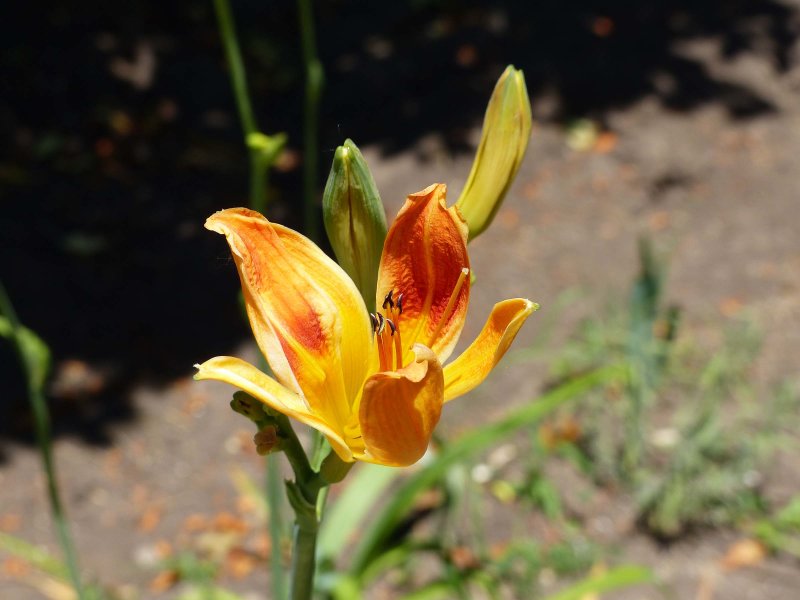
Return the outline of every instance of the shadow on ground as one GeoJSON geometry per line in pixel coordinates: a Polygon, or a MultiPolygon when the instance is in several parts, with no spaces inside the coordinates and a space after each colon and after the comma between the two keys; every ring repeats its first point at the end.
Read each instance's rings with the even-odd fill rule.
{"type": "MultiPolygon", "coordinates": [[[[0,100],[0,136],[9,142],[0,149],[0,275],[24,322],[49,342],[57,360],[89,365],[101,382],[76,394],[54,391],[56,434],[75,433],[91,443],[110,443],[111,425],[136,418],[128,393],[136,383],[162,384],[191,372],[193,362],[228,351],[248,334],[237,307],[237,282],[223,240],[202,230],[203,219],[217,208],[245,203],[248,171],[210,2],[110,4],[86,2],[43,9],[32,4],[15,7],[13,18],[3,19],[4,50],[0,61],[7,92],[0,100]]],[[[724,62],[744,53],[765,55],[779,72],[788,68],[798,15],[785,5],[771,0],[637,1],[444,2],[418,0],[393,3],[331,2],[317,5],[318,44],[327,75],[321,120],[322,171],[335,146],[348,136],[360,144],[378,144],[388,153],[406,151],[431,131],[441,135],[451,152],[468,150],[467,135],[480,120],[492,83],[507,62],[524,68],[534,104],[544,96],[555,100],[548,117],[561,123],[584,115],[599,119],[648,95],[681,112],[713,102],[726,108],[732,118],[747,118],[776,110],[755,88],[713,78],[705,65],[680,53],[681,41],[714,40],[724,62]]],[[[263,3],[251,0],[234,3],[259,119],[266,132],[287,131],[295,151],[301,139],[302,75],[294,2],[263,3]]],[[[5,390],[0,405],[0,439],[31,439],[15,363],[6,349],[0,351],[0,376],[5,390]]],[[[272,216],[288,224],[299,223],[299,161],[287,160],[275,177],[272,216]]]]}

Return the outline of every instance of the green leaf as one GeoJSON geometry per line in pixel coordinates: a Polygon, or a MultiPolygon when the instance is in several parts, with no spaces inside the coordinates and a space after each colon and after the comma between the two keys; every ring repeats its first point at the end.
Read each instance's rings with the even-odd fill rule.
{"type": "Polygon", "coordinates": [[[243,600],[243,597],[234,593],[219,587],[213,586],[209,587],[203,586],[198,586],[191,589],[178,596],[177,600],[243,600]]]}
{"type": "Polygon", "coordinates": [[[0,337],[8,339],[12,336],[13,330],[12,326],[10,322],[7,318],[0,315],[0,337]]]}
{"type": "Polygon", "coordinates": [[[625,565],[610,570],[600,575],[593,575],[549,597],[545,600],[579,600],[588,594],[594,593],[598,594],[617,589],[645,583],[651,583],[655,581],[652,571],[644,567],[632,565],[625,565]]]}
{"type": "Polygon", "coordinates": [[[365,532],[354,552],[350,572],[357,576],[363,573],[373,559],[377,556],[397,525],[412,507],[417,495],[441,480],[451,466],[509,437],[520,428],[531,426],[567,402],[596,387],[625,377],[626,369],[618,365],[600,369],[574,379],[548,392],[535,401],[514,411],[502,420],[474,430],[451,443],[428,465],[412,474],[393,495],[390,501],[365,532]]]}
{"type": "Polygon", "coordinates": [[[0,315],[0,337],[8,339],[15,345],[17,351],[25,365],[29,385],[38,390],[43,390],[51,362],[49,347],[31,330],[21,325],[15,326],[9,318],[0,315]]]}
{"type": "Polygon", "coordinates": [[[444,598],[452,598],[456,591],[456,587],[452,582],[445,580],[437,580],[426,585],[420,589],[413,592],[402,597],[402,600],[436,600],[444,598]]]}
{"type": "Polygon", "coordinates": [[[320,563],[332,560],[341,555],[346,545],[353,539],[356,532],[363,527],[365,519],[371,515],[370,510],[392,482],[403,472],[399,469],[364,463],[359,466],[357,471],[351,475],[345,488],[331,509],[325,514],[318,540],[317,553],[320,563]]]}
{"type": "Polygon", "coordinates": [[[0,532],[0,549],[9,554],[25,561],[40,571],[56,578],[67,581],[69,577],[67,567],[63,562],[37,547],[17,537],[4,533],[0,532]]]}

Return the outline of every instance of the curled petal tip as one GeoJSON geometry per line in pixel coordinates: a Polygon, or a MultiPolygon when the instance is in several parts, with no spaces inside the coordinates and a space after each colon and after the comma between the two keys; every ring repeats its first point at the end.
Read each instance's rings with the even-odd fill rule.
{"type": "Polygon", "coordinates": [[[483,329],[473,343],[454,361],[445,367],[445,403],[475,388],[485,379],[507,351],[526,319],[540,306],[528,299],[516,298],[496,303],[483,329]]]}
{"type": "Polygon", "coordinates": [[[227,223],[237,217],[251,218],[266,221],[265,217],[259,213],[250,209],[242,207],[236,207],[234,208],[223,209],[214,213],[206,219],[204,226],[207,229],[219,233],[224,234],[227,228],[227,223]]]}
{"type": "Polygon", "coordinates": [[[442,200],[446,199],[447,187],[445,183],[434,183],[418,192],[407,195],[409,200],[419,200],[428,198],[432,196],[435,196],[442,200]]]}
{"type": "Polygon", "coordinates": [[[539,304],[528,299],[523,299],[526,305],[526,316],[540,309],[540,305],[539,304]]]}

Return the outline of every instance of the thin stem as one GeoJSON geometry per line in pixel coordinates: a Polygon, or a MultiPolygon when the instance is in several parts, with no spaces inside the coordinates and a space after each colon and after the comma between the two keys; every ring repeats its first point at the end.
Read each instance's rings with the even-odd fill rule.
{"type": "Polygon", "coordinates": [[[287,416],[279,414],[275,417],[282,435],[282,449],[289,461],[295,475],[295,481],[285,483],[290,504],[295,512],[290,588],[290,600],[311,600],[313,592],[316,554],[316,542],[319,525],[317,508],[320,491],[327,484],[318,473],[313,470],[307,455],[294,430],[287,416]]]}
{"type": "Polygon", "coordinates": [[[310,0],[298,0],[298,6],[303,57],[305,68],[306,80],[304,110],[304,171],[303,175],[304,193],[304,233],[313,240],[318,241],[318,222],[317,207],[315,202],[318,149],[318,121],[319,105],[324,78],[322,65],[317,56],[312,8],[310,0]]]}
{"type": "Polygon", "coordinates": [[[291,600],[311,600],[313,591],[314,581],[317,536],[319,525],[318,521],[306,522],[299,520],[295,523],[294,532],[292,566],[291,600]]]}
{"type": "Polygon", "coordinates": [[[34,417],[35,431],[47,482],[47,489],[50,509],[56,528],[58,539],[64,555],[68,573],[77,597],[81,600],[86,598],[79,571],[76,552],[62,502],[56,475],[56,470],[51,442],[51,426],[48,408],[35,372],[35,366],[30,362],[35,358],[29,355],[30,350],[26,348],[22,340],[22,327],[4,287],[0,284],[0,311],[10,322],[12,331],[11,339],[26,375],[27,390],[32,412],[34,417]]]}
{"type": "Polygon", "coordinates": [[[295,473],[295,481],[285,483],[290,505],[295,511],[295,523],[293,541],[290,596],[291,600],[311,600],[314,584],[316,553],[316,543],[321,514],[330,484],[339,481],[345,477],[353,463],[344,463],[332,450],[322,462],[319,473],[314,470],[287,417],[279,414],[275,417],[279,428],[282,433],[282,450],[286,455],[295,473]]]}
{"type": "Polygon", "coordinates": [[[268,456],[266,461],[267,475],[267,497],[270,510],[269,519],[269,531],[272,551],[270,559],[271,573],[271,580],[273,597],[279,600],[286,597],[284,570],[282,562],[283,528],[283,517],[281,509],[283,505],[283,484],[280,471],[280,459],[278,454],[274,453],[268,456]]]}
{"type": "Polygon", "coordinates": [[[250,159],[250,206],[255,210],[263,212],[266,206],[266,169],[259,155],[259,150],[248,143],[249,136],[259,132],[254,112],[250,100],[244,65],[233,19],[228,0],[213,0],[227,61],[230,71],[230,78],[244,135],[250,159]]]}
{"type": "Polygon", "coordinates": [[[310,503],[314,502],[317,494],[323,483],[318,474],[312,468],[305,451],[296,434],[287,416],[279,413],[276,417],[280,430],[284,435],[282,442],[282,448],[288,459],[295,474],[296,480],[305,500],[310,503]]]}

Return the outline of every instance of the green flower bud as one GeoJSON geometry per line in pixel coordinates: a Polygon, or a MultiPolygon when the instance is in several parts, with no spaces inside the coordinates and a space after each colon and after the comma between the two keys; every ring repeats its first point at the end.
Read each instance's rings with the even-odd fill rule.
{"type": "Polygon", "coordinates": [[[467,181],[457,204],[469,227],[469,240],[473,239],[490,225],[516,175],[524,156],[529,140],[532,123],[531,109],[523,73],[509,65],[498,80],[486,110],[480,143],[467,181]]]}
{"type": "Polygon", "coordinates": [[[325,228],[338,262],[356,284],[369,310],[374,310],[375,293],[379,264],[387,229],[384,209],[373,178],[363,157],[356,145],[348,138],[344,144],[336,149],[332,166],[323,195],[323,216],[325,228]]]}

